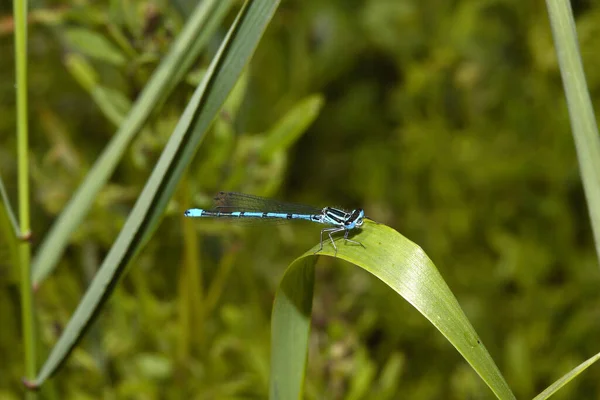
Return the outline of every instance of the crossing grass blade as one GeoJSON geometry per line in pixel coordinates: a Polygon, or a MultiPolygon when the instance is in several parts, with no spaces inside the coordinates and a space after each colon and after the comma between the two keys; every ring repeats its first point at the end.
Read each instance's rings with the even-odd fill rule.
{"type": "MultiPolygon", "coordinates": [[[[366,270],[385,283],[411,304],[439,330],[482,378],[499,399],[515,399],[513,394],[479,337],[463,312],[459,304],[433,263],[420,247],[387,226],[366,221],[360,233],[351,238],[362,243],[366,248],[338,242],[337,258],[347,261],[366,270]]],[[[314,270],[317,257],[314,253],[318,245],[294,261],[285,272],[275,298],[272,315],[270,399],[302,399],[304,377],[306,366],[314,281],[314,270]]],[[[326,241],[321,255],[334,256],[334,250],[330,243],[326,241]]]]}
{"type": "Polygon", "coordinates": [[[600,138],[593,106],[585,77],[581,55],[578,48],[575,22],[570,2],[561,0],[546,0],[551,25],[568,107],[573,136],[576,147],[582,181],[587,202],[588,211],[594,236],[597,257],[600,261],[600,138]]]}
{"type": "Polygon", "coordinates": [[[575,368],[563,376],[546,389],[532,400],[541,400],[549,398],[569,382],[584,371],[593,364],[600,359],[600,352],[592,357],[585,361],[575,368]]]}
{"type": "Polygon", "coordinates": [[[84,296],[34,382],[26,382],[29,387],[36,388],[43,384],[60,366],[85,332],[86,328],[93,322],[102,305],[110,295],[128,264],[140,249],[157,224],[185,169],[191,160],[205,133],[220,109],[254,51],[279,2],[275,0],[256,0],[247,2],[243,6],[201,83],[191,99],[126,222],[84,296]]]}
{"type": "Polygon", "coordinates": [[[15,238],[19,236],[19,228],[16,216],[12,208],[6,191],[1,176],[0,178],[0,212],[8,223],[10,224],[11,228],[6,230],[8,231],[12,230],[11,236],[15,238]]]}
{"type": "Polygon", "coordinates": [[[0,179],[0,260],[6,260],[4,261],[0,261],[0,267],[9,260],[8,264],[16,267],[10,270],[11,280],[17,282],[18,272],[16,268],[19,264],[18,259],[19,237],[20,233],[18,223],[7,194],[1,176],[0,179]]]}
{"type": "Polygon", "coordinates": [[[181,70],[189,67],[208,40],[209,29],[216,29],[217,23],[209,18],[215,17],[224,18],[224,7],[229,7],[230,1],[207,0],[199,4],[178,37],[169,53],[157,68],[128,115],[67,205],[42,241],[33,261],[33,285],[37,286],[52,272],[63,253],[73,232],[79,225],[90,209],[98,193],[111,176],[131,141],[144,124],[152,112],[168,95],[183,76],[181,70]]]}

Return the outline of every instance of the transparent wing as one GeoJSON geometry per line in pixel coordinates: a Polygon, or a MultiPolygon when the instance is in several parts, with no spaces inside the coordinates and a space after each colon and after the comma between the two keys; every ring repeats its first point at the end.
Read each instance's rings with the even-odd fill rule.
{"type": "Polygon", "coordinates": [[[321,214],[321,209],[315,207],[299,204],[282,202],[267,198],[234,192],[219,192],[214,198],[215,210],[234,212],[232,211],[249,211],[272,212],[292,213],[303,214],[321,214]]]}

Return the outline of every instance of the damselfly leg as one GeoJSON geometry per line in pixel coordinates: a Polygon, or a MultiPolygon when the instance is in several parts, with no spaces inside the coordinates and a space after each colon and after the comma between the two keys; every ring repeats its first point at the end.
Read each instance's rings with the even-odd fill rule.
{"type": "Polygon", "coordinates": [[[354,244],[359,245],[364,248],[367,248],[360,242],[349,239],[348,238],[349,232],[350,234],[350,230],[346,230],[344,237],[345,240],[354,244]]]}
{"type": "Polygon", "coordinates": [[[330,228],[326,228],[321,230],[320,243],[320,247],[314,254],[320,252],[323,248],[323,233],[327,232],[333,247],[335,251],[334,253],[334,257],[337,256],[337,252],[338,250],[334,239],[332,235],[339,232],[345,231],[343,239],[348,242],[361,246],[364,248],[366,247],[360,242],[349,239],[348,240],[348,236],[351,231],[342,227],[334,227],[330,228]]]}

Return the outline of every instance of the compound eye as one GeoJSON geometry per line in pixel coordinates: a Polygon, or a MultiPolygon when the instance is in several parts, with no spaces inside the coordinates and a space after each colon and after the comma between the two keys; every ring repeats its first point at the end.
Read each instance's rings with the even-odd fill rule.
{"type": "Polygon", "coordinates": [[[350,218],[345,222],[345,226],[352,228],[352,227],[361,226],[363,223],[364,211],[361,209],[357,209],[352,212],[350,218]]]}

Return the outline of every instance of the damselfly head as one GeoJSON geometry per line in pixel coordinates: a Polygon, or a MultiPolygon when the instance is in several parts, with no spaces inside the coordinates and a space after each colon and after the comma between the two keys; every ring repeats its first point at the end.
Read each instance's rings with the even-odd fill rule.
{"type": "Polygon", "coordinates": [[[363,209],[357,209],[352,211],[350,216],[346,222],[345,225],[353,228],[354,227],[361,227],[364,221],[365,214],[363,209]]]}

